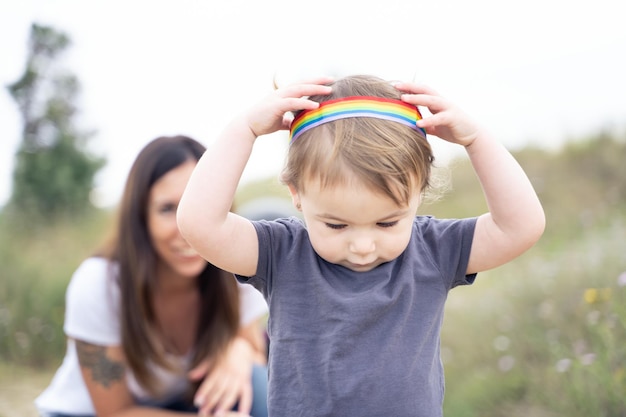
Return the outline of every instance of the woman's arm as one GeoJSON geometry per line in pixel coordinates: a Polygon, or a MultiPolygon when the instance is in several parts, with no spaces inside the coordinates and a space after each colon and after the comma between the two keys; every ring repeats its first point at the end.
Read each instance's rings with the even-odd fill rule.
{"type": "Polygon", "coordinates": [[[101,346],[92,344],[79,340],[75,340],[77,354],[83,378],[94,406],[97,417],[179,417],[188,416],[189,414],[138,406],[135,403],[126,382],[126,374],[127,368],[122,348],[118,346],[101,346]]]}

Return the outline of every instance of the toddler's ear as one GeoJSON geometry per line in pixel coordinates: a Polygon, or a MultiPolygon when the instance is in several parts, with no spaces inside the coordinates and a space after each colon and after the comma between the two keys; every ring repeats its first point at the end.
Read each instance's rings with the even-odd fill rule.
{"type": "Polygon", "coordinates": [[[293,184],[288,184],[288,188],[292,199],[292,202],[295,208],[299,211],[301,211],[301,207],[300,198],[299,194],[296,188],[293,184]]]}

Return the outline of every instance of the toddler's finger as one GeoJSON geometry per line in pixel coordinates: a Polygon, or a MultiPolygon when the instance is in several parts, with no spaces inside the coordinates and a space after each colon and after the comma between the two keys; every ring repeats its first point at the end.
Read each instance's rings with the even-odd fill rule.
{"type": "Polygon", "coordinates": [[[277,94],[281,97],[285,98],[292,97],[298,98],[302,97],[306,97],[316,95],[327,95],[332,91],[332,87],[325,85],[316,84],[312,83],[306,84],[294,84],[277,91],[277,94]]]}
{"type": "Polygon", "coordinates": [[[448,104],[446,100],[441,97],[427,94],[416,94],[409,93],[401,95],[401,99],[406,102],[412,104],[416,106],[420,106],[427,107],[429,111],[433,114],[438,113],[448,108],[448,104]]]}
{"type": "Polygon", "coordinates": [[[395,88],[403,92],[411,94],[424,94],[436,96],[439,96],[439,93],[434,89],[426,85],[422,84],[411,83],[405,82],[398,82],[393,84],[395,88]]]}

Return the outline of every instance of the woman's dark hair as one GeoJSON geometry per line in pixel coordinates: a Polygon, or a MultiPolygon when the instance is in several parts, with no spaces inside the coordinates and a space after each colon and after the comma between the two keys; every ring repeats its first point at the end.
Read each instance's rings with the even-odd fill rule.
{"type": "MultiPolygon", "coordinates": [[[[166,356],[156,323],[152,296],[156,283],[156,268],[158,257],[151,241],[147,223],[147,209],[150,191],[155,182],[173,169],[188,161],[198,161],[206,149],[203,145],[191,138],[179,135],[159,137],[147,144],[139,153],[130,170],[118,211],[117,223],[108,245],[100,254],[110,259],[118,270],[112,276],[117,277],[121,294],[121,320],[122,346],[129,366],[140,384],[155,395],[160,390],[150,371],[149,361],[173,370],[166,356]]],[[[201,297],[197,334],[191,364],[192,368],[205,359],[219,354],[236,334],[239,326],[239,305],[237,285],[232,275],[208,263],[196,281],[201,297]]]]}

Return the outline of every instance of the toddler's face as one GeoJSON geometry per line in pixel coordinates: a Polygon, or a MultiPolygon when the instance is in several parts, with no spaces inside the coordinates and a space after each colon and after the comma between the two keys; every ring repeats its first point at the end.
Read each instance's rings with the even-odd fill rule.
{"type": "Polygon", "coordinates": [[[419,204],[419,193],[415,193],[407,206],[399,206],[388,196],[375,192],[360,184],[335,185],[321,188],[317,181],[307,184],[305,193],[299,193],[290,188],[295,203],[300,205],[313,248],[326,261],[337,264],[358,272],[368,271],[399,256],[407,247],[411,234],[413,221],[419,204]]]}

